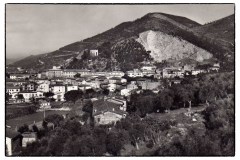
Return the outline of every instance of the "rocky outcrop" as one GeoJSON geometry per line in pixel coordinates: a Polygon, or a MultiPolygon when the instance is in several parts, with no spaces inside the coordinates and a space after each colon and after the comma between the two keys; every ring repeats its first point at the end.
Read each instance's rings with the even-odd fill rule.
{"type": "Polygon", "coordinates": [[[151,51],[151,55],[154,59],[155,61],[160,62],[164,60],[179,60],[183,59],[188,58],[195,60],[199,62],[202,62],[203,60],[212,58],[212,54],[203,49],[196,46],[185,40],[163,33],[164,32],[155,31],[149,30],[151,31],[146,31],[139,34],[139,38],[135,39],[144,46],[147,51],[151,51]]]}

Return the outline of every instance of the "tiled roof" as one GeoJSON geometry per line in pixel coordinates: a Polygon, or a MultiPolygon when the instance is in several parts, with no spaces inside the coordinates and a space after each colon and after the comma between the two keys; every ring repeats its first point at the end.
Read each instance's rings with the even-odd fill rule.
{"type": "Polygon", "coordinates": [[[100,99],[102,100],[97,100],[93,102],[93,116],[101,114],[107,112],[111,112],[122,115],[125,114],[126,114],[128,113],[124,111],[119,109],[120,105],[121,106],[120,104],[115,104],[117,103],[110,102],[106,100],[100,99]]]}

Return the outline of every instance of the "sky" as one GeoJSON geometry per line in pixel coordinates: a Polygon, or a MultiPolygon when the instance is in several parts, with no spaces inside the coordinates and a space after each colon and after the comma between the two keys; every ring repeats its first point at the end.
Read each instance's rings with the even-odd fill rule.
{"type": "Polygon", "coordinates": [[[146,5],[71,5],[35,4],[6,4],[6,54],[7,58],[23,58],[27,56],[50,52],[58,49],[68,44],[88,38],[112,28],[123,22],[132,21],[143,16],[148,13],[153,12],[161,12],[186,17],[199,23],[202,24],[216,20],[225,17],[234,13],[234,4],[190,4],[146,5]]]}

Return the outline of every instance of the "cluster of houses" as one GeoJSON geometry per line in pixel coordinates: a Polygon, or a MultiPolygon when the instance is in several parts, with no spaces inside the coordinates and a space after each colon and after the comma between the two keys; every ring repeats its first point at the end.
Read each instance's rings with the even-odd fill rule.
{"type": "MultiPolygon", "coordinates": [[[[73,90],[81,90],[84,92],[90,89],[97,91],[109,90],[109,96],[96,97],[91,99],[93,106],[92,116],[96,125],[103,125],[115,123],[121,119],[127,117],[127,102],[131,94],[135,93],[139,93],[144,90],[150,90],[155,93],[158,93],[162,88],[163,79],[168,79],[169,85],[173,83],[180,83],[182,78],[186,75],[196,75],[213,71],[219,72],[218,71],[220,67],[219,64],[214,64],[213,66],[206,69],[198,68],[190,65],[186,65],[182,67],[167,67],[160,69],[153,65],[146,65],[140,68],[125,72],[120,71],[104,72],[96,72],[84,69],[62,69],[59,67],[53,66],[53,68],[41,73],[10,73],[9,78],[6,78],[6,92],[9,96],[7,103],[31,103],[33,100],[38,102],[41,109],[51,109],[51,103],[46,99],[45,94],[51,92],[53,93],[52,100],[65,102],[64,94],[73,90]]],[[[21,145],[24,147],[37,139],[36,134],[32,132],[19,135],[19,133],[15,131],[7,129],[6,142],[8,150],[8,155],[11,155],[15,143],[21,136],[21,145]]],[[[90,53],[96,57],[98,54],[97,50],[94,50],[90,53]]]]}

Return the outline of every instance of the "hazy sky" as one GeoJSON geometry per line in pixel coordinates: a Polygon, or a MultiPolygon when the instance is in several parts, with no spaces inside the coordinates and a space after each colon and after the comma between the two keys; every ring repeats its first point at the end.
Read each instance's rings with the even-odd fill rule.
{"type": "Polygon", "coordinates": [[[186,17],[202,24],[225,17],[234,13],[234,5],[230,4],[200,4],[188,5],[184,4],[156,5],[48,5],[41,5],[37,4],[33,5],[7,4],[6,9],[6,48],[7,58],[15,58],[44,53],[56,50],[59,48],[74,42],[90,37],[114,27],[119,24],[126,21],[132,21],[145,15],[150,12],[162,12],[186,17]]]}

